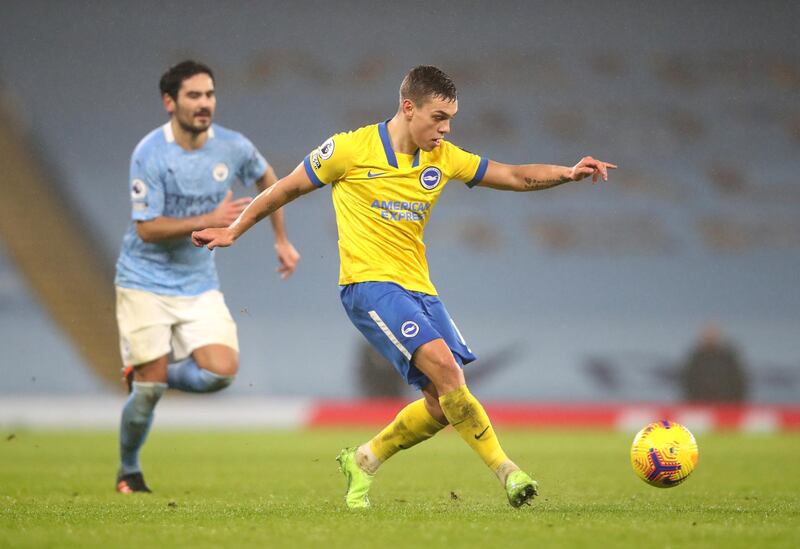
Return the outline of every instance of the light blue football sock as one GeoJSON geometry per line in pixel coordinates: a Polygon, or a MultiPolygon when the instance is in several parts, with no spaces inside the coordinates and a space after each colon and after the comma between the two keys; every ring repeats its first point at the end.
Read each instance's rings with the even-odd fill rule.
{"type": "Polygon", "coordinates": [[[188,358],[183,361],[168,365],[168,384],[169,388],[175,389],[187,392],[200,393],[216,392],[228,386],[232,383],[235,376],[225,376],[217,374],[205,369],[200,368],[192,358],[188,358]]]}
{"type": "Polygon", "coordinates": [[[155,406],[167,388],[167,384],[156,382],[134,382],[132,391],[123,408],[120,429],[120,456],[121,460],[120,473],[124,475],[141,471],[139,460],[139,452],[145,441],[153,420],[153,414],[155,406]]]}

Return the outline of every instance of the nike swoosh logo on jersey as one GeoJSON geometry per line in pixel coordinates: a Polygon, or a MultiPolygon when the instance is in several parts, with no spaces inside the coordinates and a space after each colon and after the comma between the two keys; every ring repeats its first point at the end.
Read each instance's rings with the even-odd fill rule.
{"type": "Polygon", "coordinates": [[[370,169],[367,174],[369,178],[379,177],[378,176],[386,174],[388,172],[382,172],[372,173],[370,169]]]}
{"type": "Polygon", "coordinates": [[[479,440],[486,432],[489,428],[489,426],[488,426],[479,434],[474,435],[475,440],[479,440]]]}

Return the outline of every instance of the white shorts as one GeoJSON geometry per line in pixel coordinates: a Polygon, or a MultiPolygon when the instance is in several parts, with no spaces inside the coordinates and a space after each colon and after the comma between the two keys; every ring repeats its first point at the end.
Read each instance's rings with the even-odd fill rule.
{"type": "Polygon", "coordinates": [[[121,356],[124,365],[139,365],[169,354],[171,361],[178,361],[187,357],[197,348],[211,344],[221,344],[239,350],[236,326],[219,290],[212,290],[196,296],[167,296],[136,289],[116,287],[116,312],[119,331],[121,356]]]}

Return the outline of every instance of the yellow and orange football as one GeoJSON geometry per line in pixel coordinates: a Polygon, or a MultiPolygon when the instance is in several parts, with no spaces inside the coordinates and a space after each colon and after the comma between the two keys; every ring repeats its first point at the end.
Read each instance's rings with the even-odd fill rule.
{"type": "Polygon", "coordinates": [[[631,461],[633,469],[642,480],[653,486],[661,488],[667,488],[675,486],[683,482],[695,469],[699,455],[698,446],[692,433],[684,426],[668,420],[662,420],[648,425],[636,434],[631,449],[631,461]]]}

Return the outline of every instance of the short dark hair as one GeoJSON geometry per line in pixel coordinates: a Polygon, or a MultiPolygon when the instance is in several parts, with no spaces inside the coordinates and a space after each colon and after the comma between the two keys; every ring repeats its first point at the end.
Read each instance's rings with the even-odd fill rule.
{"type": "Polygon", "coordinates": [[[400,100],[408,99],[417,105],[422,105],[428,98],[439,97],[448,101],[453,101],[457,99],[457,92],[455,84],[450,77],[437,67],[426,65],[419,65],[410,70],[403,80],[400,87],[400,100]]]}
{"type": "Polygon", "coordinates": [[[168,94],[173,100],[177,100],[178,93],[183,81],[198,74],[208,74],[210,78],[214,81],[214,76],[212,71],[207,65],[191,60],[187,60],[170,67],[162,76],[159,83],[160,95],[168,94]]]}

